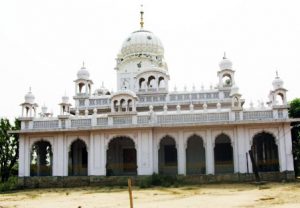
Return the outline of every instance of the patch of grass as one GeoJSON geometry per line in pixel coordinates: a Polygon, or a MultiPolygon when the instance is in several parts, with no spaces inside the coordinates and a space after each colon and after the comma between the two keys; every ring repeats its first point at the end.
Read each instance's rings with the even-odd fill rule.
{"type": "Polygon", "coordinates": [[[0,183],[0,192],[8,192],[14,190],[16,190],[18,187],[18,181],[17,177],[11,177],[8,179],[9,180],[3,183],[0,183]]]}
{"type": "Polygon", "coordinates": [[[138,184],[140,188],[149,188],[154,186],[169,187],[180,187],[178,186],[182,185],[182,181],[179,177],[175,176],[165,175],[161,175],[154,173],[153,175],[149,176],[146,177],[140,180],[138,184]]]}

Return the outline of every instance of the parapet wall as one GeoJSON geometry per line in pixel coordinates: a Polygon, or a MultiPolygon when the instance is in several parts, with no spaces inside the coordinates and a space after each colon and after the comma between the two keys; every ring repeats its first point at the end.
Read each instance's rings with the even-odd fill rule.
{"type": "MultiPolygon", "coordinates": [[[[140,180],[142,180],[149,176],[89,176],[45,176],[41,177],[18,177],[18,184],[20,188],[58,188],[69,187],[92,186],[126,186],[128,177],[132,179],[134,184],[138,185],[140,180]]],[[[243,174],[237,173],[235,174],[209,175],[177,176],[176,177],[180,180],[182,184],[190,185],[210,183],[231,182],[254,182],[255,178],[254,174],[243,174]]],[[[272,172],[260,173],[260,177],[262,181],[291,181],[295,180],[295,175],[293,171],[287,172],[272,172]]]]}

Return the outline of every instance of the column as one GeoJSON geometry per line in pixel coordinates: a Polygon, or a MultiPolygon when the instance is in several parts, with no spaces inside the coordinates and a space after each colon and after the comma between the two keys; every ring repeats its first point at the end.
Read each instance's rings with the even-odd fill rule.
{"type": "Polygon", "coordinates": [[[278,152],[279,160],[280,172],[281,172],[285,171],[287,166],[286,165],[286,154],[285,149],[286,151],[285,146],[285,138],[284,133],[285,135],[284,128],[281,126],[279,126],[278,129],[278,135],[277,133],[278,137],[277,140],[278,152]]]}
{"type": "Polygon", "coordinates": [[[214,144],[212,136],[211,129],[207,129],[209,130],[206,130],[206,145],[205,149],[206,159],[206,174],[214,174],[214,144]]]}
{"type": "Polygon", "coordinates": [[[105,142],[105,138],[103,134],[101,134],[96,136],[96,141],[100,144],[95,146],[97,146],[95,150],[97,152],[99,152],[95,155],[99,155],[99,160],[98,158],[99,163],[97,161],[97,164],[99,164],[99,169],[97,172],[97,175],[101,175],[105,176],[106,174],[106,162],[107,164],[106,156],[107,148],[105,142]]]}
{"type": "Polygon", "coordinates": [[[159,146],[158,138],[155,136],[153,136],[153,172],[155,173],[159,173],[159,169],[158,164],[159,166],[158,162],[159,164],[158,157],[158,153],[160,145],[159,146]]]}
{"type": "Polygon", "coordinates": [[[287,124],[284,124],[284,128],[283,130],[285,137],[285,141],[286,157],[286,170],[289,171],[294,171],[294,163],[292,151],[292,139],[290,127],[289,123],[285,123],[287,124]]]}
{"type": "Polygon", "coordinates": [[[31,150],[29,144],[29,137],[23,137],[25,145],[24,143],[24,166],[25,172],[24,176],[30,176],[30,154],[31,150]]]}
{"type": "Polygon", "coordinates": [[[25,175],[25,143],[24,138],[25,140],[24,136],[20,136],[19,141],[19,159],[18,176],[20,177],[24,177],[25,175]]]}
{"type": "MultiPolygon", "coordinates": [[[[238,168],[238,172],[243,173],[247,173],[247,160],[246,155],[247,151],[246,146],[246,142],[248,141],[245,134],[244,127],[242,127],[238,126],[236,132],[237,130],[237,136],[236,140],[238,148],[238,153],[237,157],[239,169],[238,168]]],[[[248,163],[248,169],[250,172],[249,164],[249,160],[248,163]]]]}
{"type": "Polygon", "coordinates": [[[177,148],[177,152],[178,166],[178,174],[186,175],[186,157],[184,141],[183,135],[183,131],[179,131],[178,133],[178,137],[177,141],[178,143],[176,144],[177,148]]]}

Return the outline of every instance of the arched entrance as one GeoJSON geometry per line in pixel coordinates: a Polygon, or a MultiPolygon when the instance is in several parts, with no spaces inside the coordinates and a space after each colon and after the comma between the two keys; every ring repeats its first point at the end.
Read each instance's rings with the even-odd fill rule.
{"type": "Polygon", "coordinates": [[[230,138],[226,135],[224,134],[220,134],[220,135],[216,137],[214,150],[215,166],[215,173],[218,174],[228,173],[232,173],[234,172],[233,157],[233,149],[232,147],[230,138]]]}
{"type": "Polygon", "coordinates": [[[52,165],[53,157],[51,144],[47,141],[38,141],[33,144],[31,152],[30,172],[30,176],[51,176],[52,174],[52,165]]]}
{"type": "Polygon", "coordinates": [[[82,141],[82,140],[78,139],[72,143],[70,149],[69,153],[68,170],[68,175],[71,176],[86,176],[88,171],[87,172],[88,166],[88,156],[86,144],[82,141]]]}
{"type": "Polygon", "coordinates": [[[273,135],[265,132],[264,132],[256,134],[253,138],[253,143],[251,148],[253,152],[254,159],[255,159],[258,170],[258,171],[263,172],[275,171],[279,171],[279,170],[278,148],[275,142],[275,139],[273,135]]]}
{"type": "Polygon", "coordinates": [[[200,136],[196,135],[192,135],[194,136],[189,137],[187,142],[186,155],[186,174],[190,175],[193,174],[205,174],[206,170],[205,161],[205,149],[203,145],[203,140],[200,136]]]}
{"type": "Polygon", "coordinates": [[[131,138],[127,137],[116,137],[109,142],[109,144],[107,152],[107,156],[106,175],[109,176],[132,175],[137,175],[137,155],[134,142],[131,138]]]}
{"type": "Polygon", "coordinates": [[[175,139],[169,136],[165,136],[165,137],[161,139],[158,153],[159,165],[159,172],[160,174],[175,175],[177,174],[177,152],[175,139]]]}

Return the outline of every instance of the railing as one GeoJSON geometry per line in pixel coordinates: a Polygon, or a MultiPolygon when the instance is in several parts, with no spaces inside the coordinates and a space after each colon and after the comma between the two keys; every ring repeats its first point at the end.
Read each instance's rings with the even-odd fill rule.
{"type": "Polygon", "coordinates": [[[272,119],[273,117],[273,112],[271,111],[251,111],[247,112],[244,112],[243,115],[243,120],[255,120],[268,119],[272,119]]]}
{"type": "Polygon", "coordinates": [[[71,120],[71,126],[72,128],[85,127],[90,127],[91,125],[91,119],[73,119],[75,120],[71,120]]]}
{"type": "Polygon", "coordinates": [[[127,125],[132,124],[132,117],[130,116],[131,117],[127,116],[124,116],[120,117],[113,117],[113,124],[116,125],[127,125]]]}
{"type": "Polygon", "coordinates": [[[191,114],[165,115],[159,115],[157,118],[157,122],[161,124],[176,123],[193,123],[204,122],[223,121],[228,121],[229,119],[229,113],[227,112],[223,113],[209,113],[195,114],[191,114]]]}
{"type": "MultiPolygon", "coordinates": [[[[51,129],[58,128],[59,124],[58,120],[53,120],[49,121],[34,121],[33,124],[33,129],[51,129]]],[[[27,128],[28,130],[28,125],[27,128]]]]}
{"type": "Polygon", "coordinates": [[[150,117],[148,116],[138,116],[137,119],[137,123],[140,124],[148,124],[150,120],[150,117]]]}
{"type": "Polygon", "coordinates": [[[108,124],[108,118],[104,117],[102,118],[97,118],[97,125],[100,126],[107,126],[108,124]]]}
{"type": "Polygon", "coordinates": [[[58,129],[83,128],[95,126],[104,127],[110,127],[112,128],[124,125],[156,125],[165,124],[195,124],[220,122],[229,121],[235,122],[244,121],[256,121],[275,119],[286,119],[285,112],[281,109],[274,113],[273,110],[268,109],[266,110],[231,111],[221,112],[212,112],[198,111],[190,112],[192,111],[170,112],[165,113],[163,112],[145,113],[117,115],[105,115],[97,116],[93,115],[85,116],[73,116],[68,119],[61,119],[53,118],[49,119],[45,118],[40,118],[32,120],[23,120],[22,129],[27,130],[34,129],[32,130],[49,129],[58,129]]]}

